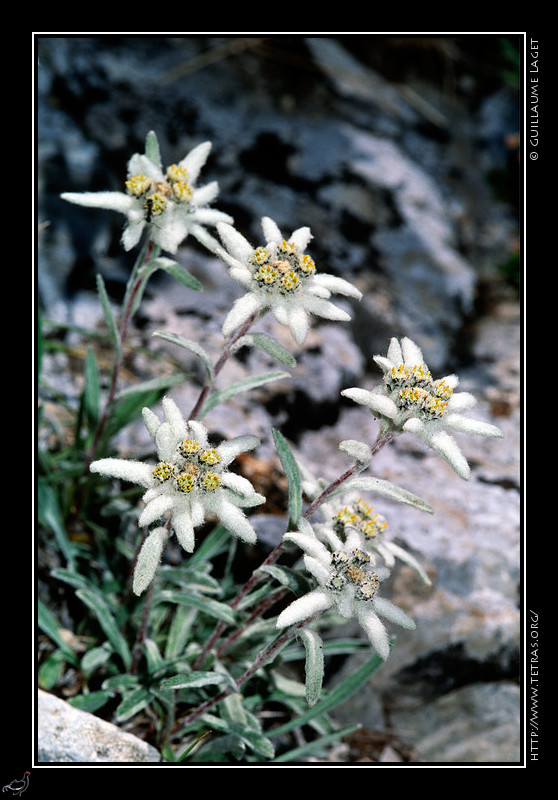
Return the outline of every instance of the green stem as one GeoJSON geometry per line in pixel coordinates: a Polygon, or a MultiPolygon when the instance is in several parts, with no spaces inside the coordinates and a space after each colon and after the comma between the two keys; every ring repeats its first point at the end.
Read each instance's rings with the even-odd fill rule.
{"type": "Polygon", "coordinates": [[[129,326],[133,315],[135,301],[145,279],[141,273],[141,267],[152,258],[153,244],[149,239],[144,245],[135,263],[129,279],[123,303],[119,336],[119,351],[114,362],[109,389],[103,413],[100,419],[90,448],[85,461],[85,471],[89,471],[89,465],[94,458],[100,441],[110,418],[115,399],[120,373],[124,358],[124,345],[127,338],[129,326]]]}

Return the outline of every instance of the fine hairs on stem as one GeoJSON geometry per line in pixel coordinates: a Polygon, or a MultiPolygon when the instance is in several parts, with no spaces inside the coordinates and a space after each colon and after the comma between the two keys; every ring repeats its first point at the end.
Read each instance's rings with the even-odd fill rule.
{"type": "MultiPolygon", "coordinates": [[[[330,459],[339,458],[339,477],[326,482],[318,465],[305,465],[279,429],[269,433],[288,488],[282,539],[264,556],[258,546],[261,537],[255,512],[267,499],[238,468],[237,459],[247,452],[257,453],[262,441],[249,430],[236,436],[213,433],[211,410],[259,387],[289,378],[316,318],[346,324],[363,293],[349,281],[324,270],[311,256],[312,232],[304,225],[285,234],[269,216],[261,217],[261,239],[251,243],[234,226],[234,219],[215,208],[219,185],[198,183],[212,145],[203,141],[176,163],[164,167],[155,131],[146,135],[144,152],[131,155],[122,190],[62,194],[69,203],[115,211],[125,217],[121,244],[126,252],[139,248],[118,317],[114,313],[99,275],[97,287],[114,354],[111,374],[101,408],[84,419],[91,422],[81,463],[86,468],[72,507],[103,545],[88,567],[60,536],[70,569],[57,575],[70,582],[105,636],[87,653],[83,702],[107,703],[120,696],[114,717],[121,723],[144,711],[157,718],[157,744],[168,762],[191,756],[192,742],[202,742],[207,759],[275,760],[274,726],[266,725],[265,704],[279,704],[293,728],[315,710],[321,728],[334,738],[336,729],[327,715],[332,705],[360,687],[389,656],[393,645],[391,626],[414,630],[415,620],[386,597],[383,588],[400,562],[412,568],[426,586],[431,583],[425,567],[397,542],[376,502],[400,502],[425,515],[435,512],[429,502],[375,474],[375,456],[399,435],[415,436],[444,459],[458,477],[467,480],[471,471],[453,433],[501,437],[497,427],[465,415],[476,403],[471,394],[457,391],[458,376],[433,377],[418,345],[407,337],[390,339],[385,353],[372,356],[380,375],[373,391],[352,386],[340,392],[378,420],[376,441],[344,440],[330,459]],[[202,360],[206,375],[187,415],[172,394],[175,377],[146,382],[125,395],[130,405],[119,405],[119,388],[128,333],[150,277],[160,269],[194,292],[204,288],[174,256],[188,237],[210,253],[241,289],[221,323],[223,344],[218,356],[207,350],[202,331],[195,341],[169,331],[155,332],[202,360]],[[370,649],[367,663],[347,679],[336,694],[322,690],[326,670],[324,629],[331,644],[339,620],[356,619],[362,634],[357,642],[339,643],[347,655],[363,645],[370,649]],[[121,457],[110,432],[119,430],[123,409],[140,414],[153,446],[148,458],[121,457]],[[242,346],[260,350],[279,367],[223,385],[224,366],[242,346]],[[294,352],[257,326],[267,314],[291,336],[294,352]],[[126,554],[131,591],[113,589],[120,577],[113,559],[126,554]],[[297,659],[302,663],[299,682],[287,677],[282,666],[297,659]],[[87,683],[93,676],[101,687],[92,698],[87,683]],[[123,543],[106,534],[107,519],[123,543]],[[141,488],[141,503],[130,492],[130,484],[141,488]],[[219,733],[216,741],[206,738],[208,728],[219,733]],[[71,572],[79,562],[83,575],[71,572]]],[[[89,378],[86,408],[91,411],[100,389],[89,378]]]]}

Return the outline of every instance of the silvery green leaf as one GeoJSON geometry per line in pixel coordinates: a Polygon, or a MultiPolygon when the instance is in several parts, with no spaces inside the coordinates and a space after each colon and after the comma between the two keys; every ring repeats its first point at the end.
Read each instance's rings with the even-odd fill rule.
{"type": "Polygon", "coordinates": [[[302,493],[300,471],[290,448],[287,442],[281,433],[277,430],[273,428],[272,432],[276,448],[288,482],[289,492],[289,515],[291,524],[295,525],[299,519],[301,513],[302,499],[302,493]]]}
{"type": "Polygon", "coordinates": [[[235,345],[234,349],[238,349],[243,346],[249,346],[258,347],[278,362],[286,366],[294,368],[297,363],[293,355],[275,339],[263,333],[251,333],[239,338],[235,345]]]}
{"type": "Polygon", "coordinates": [[[210,396],[204,404],[201,412],[199,418],[203,418],[210,410],[221,403],[225,402],[235,395],[264,385],[268,383],[288,377],[288,373],[280,371],[271,371],[273,372],[264,373],[247,378],[234,383],[210,396]]]}
{"type": "Polygon", "coordinates": [[[126,668],[129,669],[132,660],[130,651],[127,643],[120,630],[118,625],[107,604],[104,598],[95,591],[89,589],[81,588],[76,590],[76,596],[94,612],[101,627],[114,649],[121,657],[126,668]]]}
{"type": "Polygon", "coordinates": [[[176,675],[166,679],[161,684],[161,688],[166,689],[198,688],[209,685],[225,683],[230,683],[229,677],[225,674],[214,672],[195,671],[190,673],[176,675]]]}
{"type": "Polygon", "coordinates": [[[151,260],[148,265],[150,273],[157,269],[161,269],[187,287],[196,291],[202,291],[204,286],[179,263],[167,257],[161,256],[151,260]]]}
{"type": "Polygon", "coordinates": [[[321,692],[324,674],[324,663],[323,646],[321,638],[315,631],[306,628],[301,630],[300,635],[303,641],[306,652],[305,677],[306,693],[306,698],[309,706],[312,707],[318,702],[321,692]]]}
{"type": "Polygon", "coordinates": [[[209,356],[203,347],[196,342],[171,332],[156,330],[152,335],[188,350],[198,356],[202,361],[206,369],[209,379],[213,384],[214,376],[213,367],[209,356]]]}
{"type": "Polygon", "coordinates": [[[145,154],[160,170],[162,167],[162,163],[158,141],[155,131],[149,131],[146,136],[145,147],[145,154]]]}
{"type": "Polygon", "coordinates": [[[123,722],[141,711],[151,702],[152,696],[149,690],[141,686],[136,689],[122,701],[116,709],[115,714],[115,719],[119,722],[123,722]]]}
{"type": "Polygon", "coordinates": [[[361,476],[347,482],[339,489],[332,493],[332,496],[354,490],[364,492],[368,491],[377,493],[390,499],[410,505],[418,509],[429,513],[433,513],[432,507],[425,501],[408,491],[388,481],[372,477],[361,476]]]}
{"type": "Polygon", "coordinates": [[[118,392],[117,399],[129,398],[134,395],[142,395],[146,393],[162,391],[166,390],[171,387],[184,382],[190,377],[186,372],[178,374],[151,379],[125,388],[118,392]]]}
{"type": "Polygon", "coordinates": [[[120,338],[119,337],[115,320],[108,296],[102,276],[98,274],[97,277],[97,287],[100,300],[103,311],[108,328],[117,361],[120,358],[121,352],[120,338]]]}
{"type": "Polygon", "coordinates": [[[357,462],[363,466],[368,466],[372,459],[372,455],[371,448],[365,443],[355,440],[345,440],[339,443],[339,449],[357,462]]]}

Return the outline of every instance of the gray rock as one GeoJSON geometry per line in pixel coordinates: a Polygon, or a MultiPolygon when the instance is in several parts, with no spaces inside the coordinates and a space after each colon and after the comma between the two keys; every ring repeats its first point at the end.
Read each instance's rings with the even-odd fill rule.
{"type": "Polygon", "coordinates": [[[393,714],[392,723],[405,737],[413,741],[418,761],[425,763],[484,763],[488,764],[520,762],[520,690],[518,685],[506,682],[496,684],[474,684],[449,693],[427,706],[411,712],[393,714]]]}
{"type": "Polygon", "coordinates": [[[161,756],[155,748],[112,724],[81,710],[76,709],[63,700],[40,689],[38,695],[38,762],[61,763],[71,762],[86,763],[92,762],[115,763],[153,763],[161,761],[161,756]]]}

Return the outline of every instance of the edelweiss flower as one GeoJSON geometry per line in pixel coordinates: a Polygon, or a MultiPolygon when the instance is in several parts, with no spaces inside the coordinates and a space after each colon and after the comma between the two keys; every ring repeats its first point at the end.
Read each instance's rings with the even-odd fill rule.
{"type": "Polygon", "coordinates": [[[413,556],[386,536],[388,522],[382,514],[375,513],[371,504],[361,499],[348,503],[339,508],[331,508],[332,504],[323,504],[322,513],[326,520],[325,524],[317,526],[319,538],[326,542],[330,548],[339,549],[344,543],[356,547],[360,546],[370,554],[375,553],[381,556],[387,567],[391,569],[394,565],[396,557],[414,569],[426,584],[432,583],[423,568],[413,556]]]}
{"type": "Polygon", "coordinates": [[[361,292],[344,279],[324,273],[318,273],[312,258],[304,252],[312,236],[309,227],[298,228],[287,241],[273,220],[264,216],[262,223],[265,245],[255,248],[229,224],[218,224],[217,228],[226,250],[218,249],[218,254],[229,265],[231,276],[242,284],[249,291],[235,302],[223,325],[223,332],[226,337],[248,319],[252,314],[269,309],[280,323],[288,326],[295,341],[300,345],[304,342],[309,330],[309,313],[331,320],[349,321],[350,316],[330,301],[331,294],[336,293],[360,299],[361,292]]]}
{"type": "Polygon", "coordinates": [[[389,654],[389,642],[387,630],[378,615],[407,629],[415,629],[415,623],[408,615],[388,600],[377,596],[380,581],[385,575],[381,569],[375,569],[373,556],[347,542],[332,552],[318,540],[309,525],[304,530],[285,534],[284,538],[294,542],[305,552],[304,559],[305,566],[318,582],[319,587],[294,601],[277,618],[277,627],[282,628],[302,621],[315,614],[335,606],[339,614],[345,618],[356,618],[379,655],[385,660],[389,654]]]}
{"type": "Polygon", "coordinates": [[[62,198],[78,205],[101,208],[117,211],[128,217],[122,237],[123,248],[130,250],[138,243],[145,226],[149,226],[151,239],[164,250],[174,253],[183,240],[190,234],[213,252],[218,245],[218,241],[206,231],[205,226],[214,226],[219,222],[233,222],[231,217],[219,211],[207,207],[218,195],[218,185],[215,181],[197,189],[195,185],[199,174],[208,157],[211,147],[210,141],[203,143],[194,148],[184,159],[163,171],[155,139],[155,146],[146,146],[146,154],[134,154],[128,162],[126,192],[107,191],[78,193],[62,193],[62,198]]]}
{"type": "Polygon", "coordinates": [[[133,482],[147,488],[143,498],[146,504],[139,518],[139,525],[145,528],[170,511],[172,526],[179,542],[187,552],[193,552],[195,543],[194,530],[203,522],[206,512],[215,514],[229,531],[247,543],[256,542],[256,533],[240,507],[250,507],[264,502],[265,498],[256,492],[247,479],[228,471],[227,467],[240,453],[253,448],[259,444],[258,438],[250,435],[237,437],[213,447],[208,443],[207,429],[198,421],[185,422],[176,404],[169,397],[162,400],[165,420],[162,424],[156,415],[145,407],[143,411],[144,422],[156,446],[159,460],[155,466],[140,462],[114,458],[99,459],[89,466],[92,472],[133,482]]]}
{"type": "Polygon", "coordinates": [[[419,347],[411,339],[403,338],[401,343],[393,337],[386,357],[375,355],[374,359],[384,372],[384,384],[371,392],[360,388],[344,389],[341,394],[360,404],[367,406],[375,416],[380,417],[386,429],[416,433],[427,445],[440,453],[460,476],[466,479],[470,478],[470,468],[462,452],[447,429],[456,431],[490,437],[502,437],[501,431],[494,425],[465,417],[460,413],[474,407],[477,400],[468,392],[453,393],[458,383],[458,376],[452,375],[436,380],[432,378],[419,347]]]}

